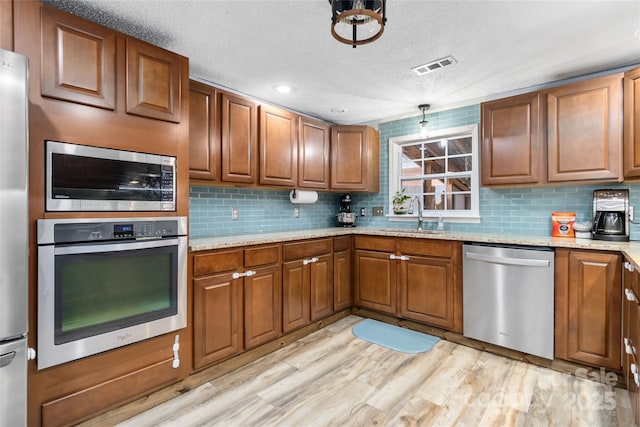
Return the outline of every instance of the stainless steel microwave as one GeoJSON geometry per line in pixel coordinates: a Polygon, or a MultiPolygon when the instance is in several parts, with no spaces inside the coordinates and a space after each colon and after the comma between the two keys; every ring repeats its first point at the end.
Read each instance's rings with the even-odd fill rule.
{"type": "Polygon", "coordinates": [[[175,211],[176,183],[176,157],[96,147],[53,141],[46,141],[46,211],[175,211]]]}

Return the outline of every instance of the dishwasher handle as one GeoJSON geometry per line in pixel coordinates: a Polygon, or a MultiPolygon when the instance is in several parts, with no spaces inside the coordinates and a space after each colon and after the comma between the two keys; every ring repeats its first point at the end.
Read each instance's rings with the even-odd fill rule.
{"type": "Polygon", "coordinates": [[[534,259],[522,258],[514,258],[498,256],[494,256],[481,254],[470,252],[465,252],[465,256],[469,259],[492,263],[508,265],[520,266],[541,267],[549,267],[551,263],[547,260],[534,259]]]}

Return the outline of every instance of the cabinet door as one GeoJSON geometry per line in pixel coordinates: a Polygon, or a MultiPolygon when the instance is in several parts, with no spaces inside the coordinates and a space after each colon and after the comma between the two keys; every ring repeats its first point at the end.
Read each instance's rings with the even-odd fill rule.
{"type": "Polygon", "coordinates": [[[351,284],[352,280],[352,254],[351,250],[345,250],[338,252],[334,252],[334,277],[333,281],[334,287],[334,310],[337,311],[349,308],[352,304],[352,288],[351,284]]]}
{"type": "Polygon", "coordinates": [[[365,126],[332,126],[331,142],[331,186],[332,190],[374,192],[379,191],[379,136],[376,130],[365,126]]]}
{"type": "Polygon", "coordinates": [[[541,112],[542,105],[540,93],[532,93],[489,102],[482,104],[482,136],[481,159],[482,185],[489,185],[536,183],[540,182],[543,170],[544,153],[543,148],[543,132],[541,126],[544,122],[541,112]]]}
{"type": "Polygon", "coordinates": [[[251,270],[257,273],[244,279],[244,321],[245,349],[251,348],[276,338],[282,334],[281,294],[282,290],[280,266],[274,265],[251,270]]]}
{"type": "Polygon", "coordinates": [[[325,190],[329,190],[329,181],[330,127],[328,124],[301,116],[298,121],[298,181],[297,185],[302,188],[325,190]]]}
{"type": "Polygon", "coordinates": [[[310,323],[310,294],[309,283],[310,268],[308,265],[304,265],[302,260],[287,262],[283,264],[283,297],[282,301],[283,311],[283,332],[288,332],[310,323]]]}
{"type": "Polygon", "coordinates": [[[222,161],[222,180],[230,182],[251,183],[256,183],[257,163],[257,142],[256,137],[257,121],[256,104],[249,100],[232,94],[222,93],[221,98],[221,125],[222,151],[221,155],[222,161]]]}
{"type": "Polygon", "coordinates": [[[219,112],[217,100],[219,92],[214,88],[195,81],[190,81],[189,140],[190,159],[189,168],[189,178],[220,181],[220,148],[221,150],[219,112]]]}
{"type": "Polygon", "coordinates": [[[288,111],[268,106],[260,105],[260,132],[259,136],[260,158],[259,165],[260,177],[259,184],[293,187],[297,184],[297,149],[298,145],[296,127],[296,115],[288,111]]]}
{"type": "Polygon", "coordinates": [[[14,31],[13,26],[13,3],[9,1],[0,1],[0,49],[3,49],[13,51],[14,49],[14,44],[13,35],[14,31]]]}
{"type": "Polygon", "coordinates": [[[194,279],[194,367],[198,368],[241,352],[243,348],[242,333],[242,281],[232,279],[231,273],[223,274],[194,279]]]}
{"type": "Polygon", "coordinates": [[[327,316],[333,313],[333,259],[332,255],[316,256],[317,260],[309,264],[310,270],[309,281],[310,279],[310,298],[311,322],[327,316]]]}
{"type": "Polygon", "coordinates": [[[355,289],[354,301],[357,306],[377,310],[396,315],[396,261],[390,259],[390,253],[379,252],[360,250],[356,250],[355,255],[354,287],[355,289]]]}
{"type": "MultiPolygon", "coordinates": [[[[620,370],[621,366],[621,293],[621,258],[619,254],[588,251],[570,251],[568,255],[566,281],[556,275],[556,298],[565,294],[564,306],[556,311],[556,316],[565,314],[567,318],[561,320],[561,324],[556,326],[556,339],[561,338],[566,333],[566,355],[556,354],[561,357],[597,366],[620,370]]],[[[561,351],[564,346],[561,342],[557,349],[561,351]]],[[[556,259],[562,263],[561,258],[556,259]]]]}
{"type": "Polygon", "coordinates": [[[590,180],[622,181],[622,90],[621,74],[615,74],[552,89],[547,93],[548,121],[548,180],[552,182],[590,180]]]}
{"type": "Polygon", "coordinates": [[[42,40],[42,96],[54,98],[111,110],[115,110],[116,37],[114,31],[72,15],[44,6],[41,10],[42,40]]]}
{"type": "Polygon", "coordinates": [[[624,178],[640,177],[640,68],[636,68],[626,72],[624,78],[624,117],[623,121],[624,125],[624,178]]]}
{"type": "Polygon", "coordinates": [[[127,57],[126,72],[127,77],[126,96],[126,109],[127,113],[155,119],[178,123],[181,119],[181,94],[182,66],[180,56],[176,54],[129,37],[126,43],[127,57]]]}
{"type": "Polygon", "coordinates": [[[455,290],[454,281],[454,270],[453,263],[450,259],[409,256],[408,260],[400,262],[399,284],[400,288],[400,301],[399,314],[403,317],[450,329],[454,327],[454,294],[455,290]]]}

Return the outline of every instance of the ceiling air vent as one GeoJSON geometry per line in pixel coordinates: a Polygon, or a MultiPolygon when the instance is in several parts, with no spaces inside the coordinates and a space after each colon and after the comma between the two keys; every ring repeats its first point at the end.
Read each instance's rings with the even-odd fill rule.
{"type": "Polygon", "coordinates": [[[452,56],[449,56],[444,58],[434,61],[412,68],[412,71],[418,75],[418,76],[422,76],[429,73],[439,69],[457,62],[452,56]]]}

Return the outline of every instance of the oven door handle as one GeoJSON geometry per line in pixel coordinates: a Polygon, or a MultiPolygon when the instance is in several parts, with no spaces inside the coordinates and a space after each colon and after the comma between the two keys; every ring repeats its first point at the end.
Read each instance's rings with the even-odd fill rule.
{"type": "Polygon", "coordinates": [[[179,243],[179,238],[171,238],[169,239],[161,239],[150,241],[150,240],[121,243],[112,243],[96,245],[92,244],[88,245],[56,246],[54,249],[54,255],[61,255],[91,253],[118,252],[141,249],[145,249],[172,246],[177,246],[179,243]]]}

